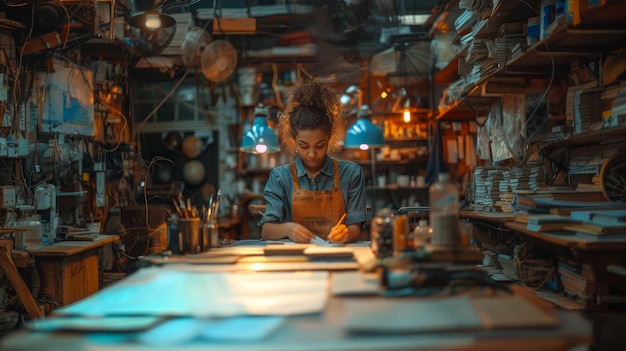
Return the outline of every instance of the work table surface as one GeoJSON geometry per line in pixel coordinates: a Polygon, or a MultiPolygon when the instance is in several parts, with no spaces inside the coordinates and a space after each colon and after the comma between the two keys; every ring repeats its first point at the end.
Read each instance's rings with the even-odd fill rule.
{"type": "MultiPolygon", "coordinates": [[[[528,300],[558,319],[558,325],[553,328],[511,328],[419,333],[353,333],[345,328],[346,321],[351,318],[350,304],[366,302],[363,312],[375,312],[378,305],[425,301],[428,297],[384,297],[378,294],[341,296],[332,294],[330,286],[328,296],[321,313],[312,313],[288,315],[285,322],[266,338],[252,343],[248,341],[214,341],[198,340],[174,346],[146,344],[137,341],[137,332],[111,333],[45,331],[22,330],[6,336],[0,345],[3,350],[33,350],[45,345],[47,349],[55,349],[67,351],[91,349],[114,350],[336,350],[386,350],[431,349],[462,350],[475,349],[488,350],[517,349],[549,349],[560,350],[591,342],[592,332],[591,323],[579,312],[559,310],[532,295],[528,300]]],[[[262,256],[263,247],[258,245],[220,248],[196,256],[228,258],[221,262],[197,264],[197,257],[191,259],[193,263],[183,263],[185,258],[169,258],[169,264],[161,261],[168,258],[151,259],[150,266],[139,270],[144,273],[148,270],[154,270],[158,275],[182,271],[203,274],[226,274],[229,279],[250,278],[251,271],[256,276],[282,274],[297,274],[307,271],[318,272],[312,274],[327,274],[330,282],[335,274],[356,272],[373,257],[368,243],[358,243],[350,246],[354,251],[354,262],[329,260],[326,266],[314,266],[325,262],[304,262],[299,255],[282,255],[262,256]],[[244,263],[229,264],[232,255],[243,258],[244,263]],[[271,264],[281,265],[281,269],[272,269],[271,264]]],[[[179,299],[192,299],[183,291],[197,291],[198,287],[172,286],[168,288],[164,286],[162,291],[154,291],[163,302],[179,299]],[[176,293],[168,289],[182,292],[180,296],[169,296],[176,293]]],[[[102,299],[92,301],[100,305],[105,301],[112,302],[104,294],[145,281],[133,274],[123,280],[88,298],[97,298],[102,295],[102,299]]],[[[249,293],[263,301],[272,301],[271,297],[253,288],[249,293]]],[[[529,296],[525,288],[515,287],[515,296],[529,296]]],[[[204,297],[197,307],[202,307],[211,302],[204,297]]],[[[478,297],[485,298],[486,289],[476,293],[478,297]]],[[[146,293],[137,287],[126,292],[146,293]]],[[[229,291],[225,291],[218,296],[229,297],[229,291]]],[[[90,303],[86,300],[77,302],[79,308],[81,303],[90,303]]],[[[130,299],[142,297],[125,296],[130,299]]]]}

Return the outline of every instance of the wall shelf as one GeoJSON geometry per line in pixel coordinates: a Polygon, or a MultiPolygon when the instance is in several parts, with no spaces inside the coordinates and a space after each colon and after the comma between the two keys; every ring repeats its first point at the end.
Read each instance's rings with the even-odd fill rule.
{"type": "Polygon", "coordinates": [[[554,151],[559,148],[567,148],[588,146],[595,145],[605,145],[626,142],[626,126],[619,126],[617,127],[607,128],[600,130],[576,135],[544,145],[541,149],[542,154],[547,155],[551,154],[554,151]]]}
{"type": "MultiPolygon", "coordinates": [[[[463,102],[473,103],[475,98],[497,97],[497,93],[487,94],[483,86],[494,78],[518,77],[549,76],[553,74],[569,73],[571,63],[574,59],[583,57],[598,58],[606,53],[622,48],[626,38],[626,29],[623,29],[623,19],[615,13],[626,13],[626,2],[615,0],[607,0],[604,5],[599,5],[593,8],[581,10],[581,22],[577,26],[557,20],[550,28],[550,35],[509,60],[504,64],[497,65],[493,70],[471,83],[467,82],[464,87],[471,85],[471,89],[462,95],[456,100],[448,105],[440,105],[435,119],[457,120],[472,119],[474,115],[474,111],[466,106],[463,102]]],[[[493,11],[488,23],[485,27],[496,30],[504,23],[521,20],[530,17],[528,11],[532,5],[537,5],[538,1],[530,3],[521,2],[501,1],[493,11]]],[[[451,83],[459,78],[452,72],[454,67],[458,68],[462,56],[458,54],[452,61],[434,77],[436,83],[451,83]]],[[[517,87],[517,91],[523,91],[523,88],[517,87]]],[[[484,33],[480,35],[490,35],[484,33]]]]}

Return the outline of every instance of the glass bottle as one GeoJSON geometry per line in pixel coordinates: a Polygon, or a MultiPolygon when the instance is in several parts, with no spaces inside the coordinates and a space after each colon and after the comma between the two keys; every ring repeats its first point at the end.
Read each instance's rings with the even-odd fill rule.
{"type": "Polygon", "coordinates": [[[438,245],[453,246],[457,245],[459,240],[459,216],[458,212],[459,194],[457,187],[451,180],[448,173],[439,173],[437,181],[432,184],[429,189],[429,194],[430,212],[429,217],[432,230],[432,244],[438,245]]]}

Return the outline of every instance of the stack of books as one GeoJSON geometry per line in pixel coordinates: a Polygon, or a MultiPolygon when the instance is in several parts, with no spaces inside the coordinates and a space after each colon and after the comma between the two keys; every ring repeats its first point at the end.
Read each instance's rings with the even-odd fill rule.
{"type": "Polygon", "coordinates": [[[495,45],[496,49],[495,54],[495,59],[497,63],[504,64],[512,58],[514,49],[518,51],[521,50],[525,50],[527,46],[527,40],[524,32],[525,26],[525,22],[514,22],[512,23],[503,23],[499,29],[498,36],[495,40],[495,45]]]}
{"type": "Polygon", "coordinates": [[[473,208],[477,211],[495,212],[499,210],[496,207],[496,202],[500,200],[499,193],[500,182],[504,179],[502,171],[505,169],[482,167],[478,167],[474,170],[473,183],[473,187],[474,191],[473,196],[473,208]]]}
{"type": "Polygon", "coordinates": [[[528,165],[526,166],[507,168],[499,168],[477,167],[474,172],[473,179],[473,208],[478,211],[499,212],[514,212],[515,193],[519,192],[528,193],[533,193],[540,189],[543,173],[543,169],[535,165],[528,165]]]}
{"type": "Polygon", "coordinates": [[[608,148],[604,149],[594,146],[588,147],[579,147],[572,151],[568,166],[568,175],[595,175],[600,174],[602,166],[605,160],[617,153],[617,149],[608,148]]]}
{"type": "Polygon", "coordinates": [[[567,225],[562,229],[580,234],[591,235],[606,235],[615,238],[626,238],[626,209],[598,209],[574,210],[570,212],[570,218],[578,222],[567,225]]]}
{"type": "Polygon", "coordinates": [[[586,264],[581,265],[559,257],[558,269],[559,279],[563,288],[563,291],[568,295],[573,297],[578,300],[587,301],[593,301],[596,293],[595,276],[590,266],[586,264]]]}
{"type": "Polygon", "coordinates": [[[578,85],[569,87],[566,94],[566,124],[572,126],[574,129],[574,120],[576,112],[577,107],[579,103],[579,95],[586,91],[591,91],[598,90],[598,82],[595,80],[578,85]]]}
{"type": "Polygon", "coordinates": [[[615,98],[612,101],[610,109],[610,115],[608,115],[608,126],[613,127],[622,125],[626,125],[626,87],[624,83],[623,83],[618,86],[620,88],[613,88],[618,91],[615,98]]]}
{"type": "Polygon", "coordinates": [[[574,96],[574,112],[573,119],[574,133],[579,134],[589,132],[591,131],[594,124],[598,122],[602,122],[601,90],[597,89],[591,89],[587,90],[579,90],[574,96]]]}
{"type": "Polygon", "coordinates": [[[467,63],[471,63],[475,64],[479,63],[490,56],[489,47],[493,47],[493,41],[486,39],[479,38],[475,38],[469,45],[465,58],[467,63]]]}
{"type": "Polygon", "coordinates": [[[546,142],[551,142],[564,139],[564,138],[569,137],[571,133],[571,129],[569,126],[563,125],[559,125],[551,128],[551,130],[546,132],[546,142]]]}
{"type": "Polygon", "coordinates": [[[538,213],[516,212],[514,218],[517,223],[525,224],[526,229],[537,232],[548,232],[554,230],[562,230],[565,226],[580,223],[580,222],[568,216],[548,213],[538,213]]]}

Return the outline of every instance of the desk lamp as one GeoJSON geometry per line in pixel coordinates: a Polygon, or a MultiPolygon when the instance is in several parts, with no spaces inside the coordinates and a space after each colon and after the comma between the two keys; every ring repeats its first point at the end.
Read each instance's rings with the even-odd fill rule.
{"type": "Polygon", "coordinates": [[[346,133],[346,137],[344,147],[349,148],[358,148],[362,150],[370,150],[371,165],[372,193],[372,214],[375,214],[375,185],[374,181],[376,173],[375,164],[375,153],[374,148],[385,146],[385,143],[382,131],[373,123],[371,121],[371,111],[367,105],[362,105],[358,112],[359,117],[356,122],[349,127],[346,133]]]}
{"type": "Polygon", "coordinates": [[[252,127],[244,133],[240,147],[240,151],[253,154],[274,153],[280,151],[280,149],[276,134],[269,126],[267,120],[268,110],[262,106],[256,106],[254,113],[254,119],[252,127]]]}

